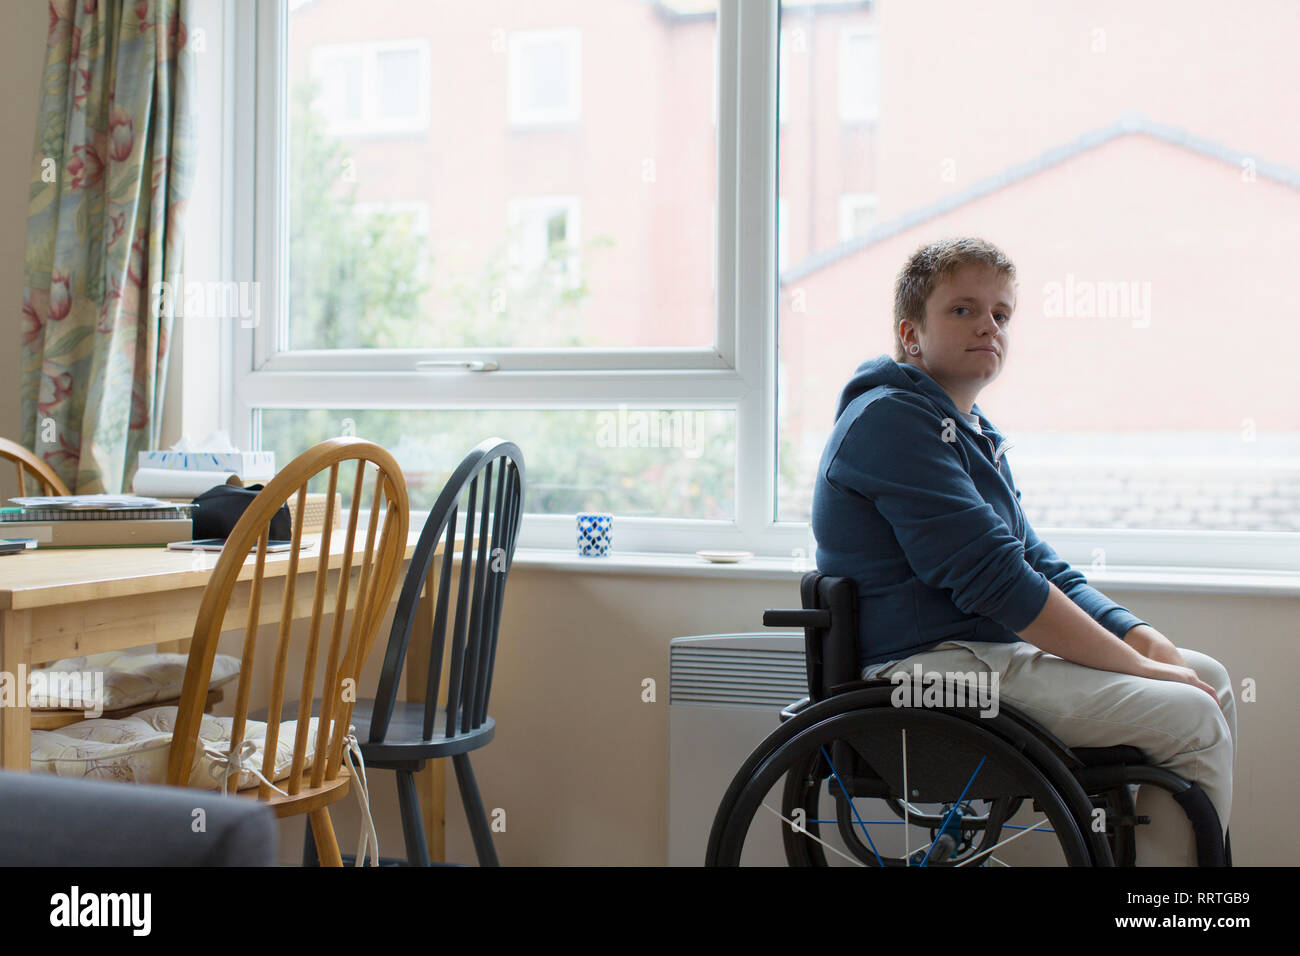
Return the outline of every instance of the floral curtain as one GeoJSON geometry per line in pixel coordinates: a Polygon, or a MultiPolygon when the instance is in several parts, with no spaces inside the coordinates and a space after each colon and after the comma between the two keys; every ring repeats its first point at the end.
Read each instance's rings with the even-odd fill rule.
{"type": "Polygon", "coordinates": [[[22,333],[22,440],[55,469],[74,493],[121,492],[134,470],[139,450],[157,446],[175,295],[157,293],[179,281],[182,228],[193,168],[192,68],[186,46],[186,0],[52,0],[29,200],[22,333]]]}

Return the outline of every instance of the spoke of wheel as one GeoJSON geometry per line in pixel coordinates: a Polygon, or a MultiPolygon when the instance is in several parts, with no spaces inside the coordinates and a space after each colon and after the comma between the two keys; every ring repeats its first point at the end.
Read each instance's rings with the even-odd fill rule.
{"type": "Polygon", "coordinates": [[[783,821],[791,826],[793,830],[807,838],[811,839],[840,856],[859,866],[865,867],[865,863],[843,852],[808,832],[806,828],[799,827],[791,820],[785,817],[777,810],[764,801],[761,805],[776,815],[783,821]]]}
{"type": "Polygon", "coordinates": [[[909,840],[910,828],[908,818],[910,791],[908,787],[907,760],[906,729],[902,727],[902,753],[904,820],[904,833],[905,851],[904,855],[905,867],[910,866],[910,859],[909,840]]]}
{"type": "Polygon", "coordinates": [[[1000,842],[991,847],[986,850],[982,850],[969,860],[957,864],[957,866],[963,866],[975,859],[979,857],[991,856],[992,852],[998,848],[1004,846],[1037,829],[1044,824],[1049,822],[1045,816],[1043,820],[1031,827],[1027,827],[1019,833],[1000,842]]]}
{"type": "MultiPolygon", "coordinates": [[[[935,838],[935,842],[946,827],[952,816],[960,807],[975,778],[980,771],[987,758],[986,754],[981,759],[979,764],[975,769],[952,808],[942,821],[935,838]]],[[[920,865],[925,867],[932,852],[933,845],[920,865]]]]}
{"type": "Polygon", "coordinates": [[[867,829],[859,814],[851,796],[850,796],[824,746],[819,748],[843,794],[855,817],[861,826],[870,848],[876,858],[878,866],[883,867],[884,865],[867,829]]]}

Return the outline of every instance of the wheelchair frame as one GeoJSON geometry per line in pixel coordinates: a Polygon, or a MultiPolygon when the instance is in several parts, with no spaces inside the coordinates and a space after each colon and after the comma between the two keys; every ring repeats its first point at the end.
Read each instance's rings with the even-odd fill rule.
{"type": "MultiPolygon", "coordinates": [[[[1135,866],[1134,829],[1150,821],[1137,815],[1129,784],[1147,784],[1167,790],[1183,809],[1194,830],[1199,867],[1231,866],[1230,839],[1221,830],[1216,810],[1200,786],[1162,768],[1147,765],[1140,749],[1125,745],[1094,748],[1070,748],[1037,721],[1003,704],[995,718],[980,718],[972,707],[894,708],[889,700],[895,683],[887,679],[859,680],[856,582],[811,571],[801,581],[802,610],[765,610],[765,627],[803,627],[809,695],[781,710],[782,725],[756,748],[734,778],[715,815],[705,865],[737,864],[749,823],[738,836],[732,816],[752,813],[754,788],[818,734],[832,740],[830,755],[812,756],[786,774],[783,810],[810,793],[819,794],[823,781],[833,772],[836,780],[836,821],[842,838],[861,862],[873,863],[857,836],[852,798],[882,798],[901,819],[906,809],[895,770],[874,771],[854,746],[834,737],[835,728],[865,721],[922,724],[956,748],[965,737],[1019,765],[1027,780],[1043,779],[1050,793],[1039,788],[1035,804],[1064,827],[1061,839],[1070,865],[1135,866]],[[1089,824],[1097,807],[1106,810],[1106,835],[1096,832],[1089,824]],[[1074,825],[1060,815],[1066,807],[1074,825]],[[894,714],[866,714],[886,708],[894,714]]],[[[787,860],[791,865],[826,865],[814,827],[799,831],[784,825],[782,831],[787,860]]],[[[957,815],[958,825],[997,833],[1026,796],[992,802],[985,817],[957,815]]],[[[912,821],[931,828],[936,846],[945,839],[945,853],[956,849],[952,811],[942,820],[921,815],[912,821]]],[[[886,864],[875,854],[877,865],[907,865],[895,859],[886,864]]],[[[986,859],[982,845],[973,854],[986,859]]],[[[891,761],[886,756],[877,762],[883,767],[891,761]]]]}

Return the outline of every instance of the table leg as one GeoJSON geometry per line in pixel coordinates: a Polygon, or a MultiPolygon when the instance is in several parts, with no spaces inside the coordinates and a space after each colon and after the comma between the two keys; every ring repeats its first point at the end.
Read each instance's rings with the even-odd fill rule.
{"type": "Polygon", "coordinates": [[[0,610],[0,681],[4,681],[4,690],[0,692],[6,695],[0,710],[0,768],[25,771],[30,769],[31,713],[27,705],[27,677],[30,671],[31,610],[0,610]]]}
{"type": "MultiPolygon", "coordinates": [[[[416,620],[406,658],[407,680],[407,701],[423,702],[426,698],[428,665],[431,651],[429,640],[432,632],[436,586],[435,572],[439,565],[439,559],[434,559],[418,605],[416,620]]],[[[445,794],[446,760],[429,760],[423,769],[413,777],[420,806],[430,861],[445,861],[445,794]]],[[[440,703],[445,702],[446,680],[440,681],[440,703]]]]}

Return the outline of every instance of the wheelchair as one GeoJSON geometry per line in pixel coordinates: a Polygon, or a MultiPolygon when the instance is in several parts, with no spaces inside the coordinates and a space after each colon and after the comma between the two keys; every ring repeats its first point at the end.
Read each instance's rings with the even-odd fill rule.
{"type": "Polygon", "coordinates": [[[965,698],[966,690],[947,680],[941,706],[917,706],[913,695],[895,695],[902,686],[888,679],[859,680],[856,582],[811,571],[801,581],[802,610],[766,610],[764,626],[804,628],[808,695],[781,710],[781,725],[754,750],[735,775],[716,812],[707,846],[706,866],[740,866],[749,834],[763,829],[755,820],[778,816],[785,859],[790,866],[825,866],[844,863],[880,867],[1012,865],[1002,858],[1030,852],[1039,865],[1135,866],[1134,831],[1150,819],[1136,814],[1132,785],[1151,785],[1165,789],[1184,810],[1194,830],[1199,867],[1231,866],[1230,840],[1222,833],[1216,809],[1199,785],[1162,768],[1147,765],[1140,750],[1129,745],[1071,749],[1036,721],[1002,704],[991,717],[965,698]],[[824,787],[834,804],[834,819],[822,819],[818,811],[824,787]],[[1023,809],[1042,817],[1030,825],[1009,822],[1023,809]],[[823,838],[823,825],[834,828],[840,847],[823,838]],[[779,812],[766,797],[778,786],[781,793],[779,812]],[[878,814],[859,803],[870,800],[878,814]],[[1020,843],[1026,836],[1039,844],[1020,843]]]}

